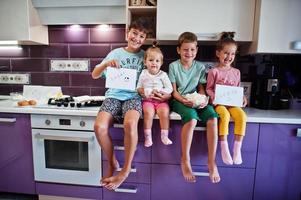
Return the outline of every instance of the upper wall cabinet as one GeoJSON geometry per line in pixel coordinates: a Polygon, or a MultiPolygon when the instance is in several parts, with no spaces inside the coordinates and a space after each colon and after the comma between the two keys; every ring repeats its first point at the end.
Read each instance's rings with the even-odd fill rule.
{"type": "Polygon", "coordinates": [[[254,32],[254,41],[251,45],[246,51],[246,53],[301,53],[301,27],[300,23],[301,15],[300,9],[301,9],[301,0],[256,0],[256,14],[254,32]]]}
{"type": "Polygon", "coordinates": [[[228,0],[224,1],[218,0],[188,0],[184,1],[162,0],[158,0],[157,5],[157,40],[177,40],[179,35],[183,32],[188,31],[193,32],[198,35],[198,40],[213,41],[218,39],[218,34],[224,31],[232,31],[236,32],[235,40],[240,41],[252,41],[253,33],[253,27],[255,8],[255,0],[228,0]]]}
{"type": "Polygon", "coordinates": [[[19,44],[37,45],[38,44],[48,44],[48,27],[41,24],[41,23],[36,10],[33,6],[31,0],[0,0],[0,28],[1,26],[0,35],[0,41],[18,41],[19,44]]]}

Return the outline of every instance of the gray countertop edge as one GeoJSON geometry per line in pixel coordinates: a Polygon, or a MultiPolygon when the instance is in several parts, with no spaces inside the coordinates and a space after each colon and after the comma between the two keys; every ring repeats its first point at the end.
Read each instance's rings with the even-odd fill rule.
{"type": "MultiPolygon", "coordinates": [[[[252,108],[244,108],[247,115],[247,122],[254,123],[270,123],[291,124],[301,124],[301,110],[264,110],[252,108]]],[[[20,107],[16,106],[16,103],[9,100],[5,100],[0,102],[0,113],[17,113],[38,114],[61,115],[85,116],[96,116],[98,112],[99,107],[92,107],[77,109],[57,109],[53,108],[51,109],[46,108],[26,107],[20,107]]],[[[180,120],[181,118],[177,113],[171,112],[170,117],[171,120],[180,120]]]]}

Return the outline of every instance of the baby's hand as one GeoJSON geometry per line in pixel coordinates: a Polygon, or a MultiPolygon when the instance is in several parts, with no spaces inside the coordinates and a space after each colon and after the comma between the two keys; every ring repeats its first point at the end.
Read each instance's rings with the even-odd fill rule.
{"type": "Polygon", "coordinates": [[[156,97],[161,97],[164,95],[156,89],[153,89],[152,94],[156,97]]]}
{"type": "Polygon", "coordinates": [[[114,60],[111,60],[107,61],[106,66],[109,67],[120,68],[120,66],[118,60],[112,59],[114,60]]]}

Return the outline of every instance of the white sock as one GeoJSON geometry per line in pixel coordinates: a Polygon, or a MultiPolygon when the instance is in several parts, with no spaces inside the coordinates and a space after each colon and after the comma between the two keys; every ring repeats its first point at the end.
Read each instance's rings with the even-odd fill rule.
{"type": "Polygon", "coordinates": [[[151,129],[145,129],[144,132],[145,141],[144,144],[145,147],[149,147],[152,146],[153,142],[152,141],[152,134],[151,129]]]}
{"type": "Polygon", "coordinates": [[[221,151],[222,159],[224,163],[228,165],[232,165],[233,163],[233,161],[231,155],[229,151],[228,143],[227,140],[223,140],[225,141],[220,141],[221,151]]]}
{"type": "Polygon", "coordinates": [[[167,130],[162,129],[161,132],[161,140],[164,145],[168,145],[172,144],[172,142],[168,137],[169,131],[167,130]]]}
{"type": "Polygon", "coordinates": [[[240,141],[236,141],[234,142],[233,151],[233,160],[234,164],[238,164],[236,165],[242,164],[242,160],[241,151],[242,142],[240,141]]]}

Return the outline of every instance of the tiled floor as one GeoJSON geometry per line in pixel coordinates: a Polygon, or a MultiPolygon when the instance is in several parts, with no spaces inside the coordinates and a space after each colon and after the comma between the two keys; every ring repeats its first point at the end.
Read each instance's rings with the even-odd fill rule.
{"type": "Polygon", "coordinates": [[[38,196],[34,195],[21,194],[9,193],[4,193],[0,192],[0,200],[38,200],[38,196]]]}

